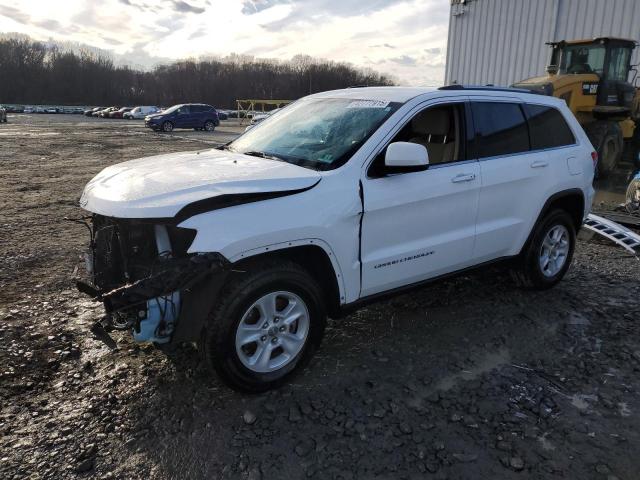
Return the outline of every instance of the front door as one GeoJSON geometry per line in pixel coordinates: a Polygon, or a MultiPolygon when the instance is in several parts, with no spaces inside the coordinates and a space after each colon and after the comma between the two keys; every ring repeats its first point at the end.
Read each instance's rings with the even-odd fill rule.
{"type": "Polygon", "coordinates": [[[192,127],[192,123],[191,119],[190,108],[188,105],[183,105],[177,110],[176,114],[175,127],[182,128],[188,128],[192,127]]]}
{"type": "Polygon", "coordinates": [[[422,111],[412,118],[392,141],[411,141],[425,145],[429,154],[429,167],[426,171],[387,175],[375,163],[383,162],[384,151],[378,157],[363,182],[364,211],[361,238],[362,283],[361,296],[366,296],[411,284],[467,267],[471,262],[474,242],[479,191],[481,183],[478,161],[466,157],[466,128],[464,103],[433,106],[422,111]]]}

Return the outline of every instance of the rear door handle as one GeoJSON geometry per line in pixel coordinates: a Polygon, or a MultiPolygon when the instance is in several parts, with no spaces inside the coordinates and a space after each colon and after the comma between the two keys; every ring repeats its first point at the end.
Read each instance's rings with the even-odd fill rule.
{"type": "Polygon", "coordinates": [[[476,178],[476,174],[459,174],[451,179],[452,182],[455,183],[467,182],[472,181],[476,178]]]}
{"type": "Polygon", "coordinates": [[[548,166],[548,162],[544,161],[534,161],[534,162],[530,164],[531,168],[543,168],[548,166]]]}

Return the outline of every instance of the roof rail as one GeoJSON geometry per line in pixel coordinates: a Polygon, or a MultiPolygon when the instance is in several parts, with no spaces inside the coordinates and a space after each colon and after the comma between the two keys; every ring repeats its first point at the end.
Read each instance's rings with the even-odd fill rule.
{"type": "Polygon", "coordinates": [[[439,87],[439,90],[469,90],[492,91],[500,91],[518,93],[537,93],[530,90],[521,88],[503,87],[497,87],[491,84],[485,85],[469,85],[453,84],[450,85],[439,87]]]}

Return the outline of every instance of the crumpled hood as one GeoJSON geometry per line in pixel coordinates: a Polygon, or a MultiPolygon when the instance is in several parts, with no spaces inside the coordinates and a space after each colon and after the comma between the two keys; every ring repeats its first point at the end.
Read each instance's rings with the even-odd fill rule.
{"type": "Polygon", "coordinates": [[[310,188],[318,182],[321,176],[318,172],[284,162],[248,156],[227,151],[214,150],[166,154],[138,159],[106,167],[85,186],[79,205],[90,212],[118,218],[164,218],[173,217],[184,207],[194,202],[223,195],[281,192],[310,188]]]}

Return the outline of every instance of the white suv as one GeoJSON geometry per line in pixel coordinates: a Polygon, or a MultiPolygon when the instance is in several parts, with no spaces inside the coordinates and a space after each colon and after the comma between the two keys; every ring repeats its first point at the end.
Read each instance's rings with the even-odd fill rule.
{"type": "Polygon", "coordinates": [[[387,87],[346,89],[312,95],[291,104],[222,148],[139,159],[108,167],[86,185],[80,206],[92,213],[92,240],[88,263],[92,281],[78,287],[105,304],[109,325],[131,329],[136,340],[164,344],[197,340],[206,363],[233,387],[259,392],[279,384],[307,362],[320,343],[327,315],[334,318],[379,297],[499,260],[509,260],[521,285],[544,290],[560,281],[570,266],[576,235],[592,205],[595,153],[582,129],[562,100],[512,89],[449,87],[437,89],[387,87]]]}

